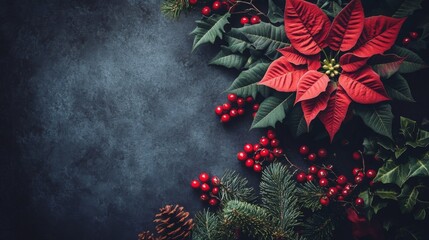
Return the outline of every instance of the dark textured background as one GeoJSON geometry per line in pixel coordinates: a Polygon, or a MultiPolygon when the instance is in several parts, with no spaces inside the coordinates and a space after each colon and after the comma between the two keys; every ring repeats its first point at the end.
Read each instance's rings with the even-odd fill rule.
{"type": "MultiPolygon", "coordinates": [[[[215,104],[223,102],[226,96],[220,92],[230,84],[236,74],[206,65],[213,52],[208,46],[191,53],[192,38],[187,34],[194,28],[198,13],[192,14],[176,22],[164,18],[159,12],[160,0],[110,0],[28,1],[2,1],[0,8],[0,67],[0,103],[1,135],[0,142],[0,239],[135,239],[138,232],[151,227],[152,215],[165,203],[180,203],[193,212],[203,207],[189,186],[189,180],[203,170],[221,175],[226,168],[243,171],[235,159],[235,155],[245,142],[254,142],[262,134],[258,131],[248,132],[250,118],[226,127],[218,123],[213,111],[215,104]]],[[[427,108],[426,94],[417,94],[416,99],[423,103],[420,107],[427,108]]],[[[421,110],[414,110],[406,105],[404,109],[424,116],[421,110]]],[[[413,85],[414,91],[424,85],[413,85]]]]}

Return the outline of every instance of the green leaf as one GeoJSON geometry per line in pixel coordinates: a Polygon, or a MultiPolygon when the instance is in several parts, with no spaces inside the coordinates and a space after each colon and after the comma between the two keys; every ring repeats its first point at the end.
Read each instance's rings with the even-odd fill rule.
{"type": "Polygon", "coordinates": [[[375,132],[382,135],[386,136],[392,139],[392,129],[393,115],[391,111],[391,106],[386,103],[379,103],[381,104],[367,105],[356,105],[355,110],[356,114],[361,117],[365,124],[369,127],[375,132]]]}
{"type": "Polygon", "coordinates": [[[288,109],[292,107],[295,99],[295,94],[291,94],[284,99],[279,98],[274,96],[271,96],[265,99],[260,105],[252,124],[251,129],[256,128],[262,128],[272,126],[270,127],[275,127],[276,123],[279,122],[281,123],[284,119],[286,115],[285,113],[288,109]]]}
{"type": "Polygon", "coordinates": [[[247,49],[251,48],[251,44],[250,44],[248,39],[236,28],[232,28],[229,32],[224,35],[224,39],[226,42],[230,51],[236,53],[242,53],[247,49]]]}
{"type": "Polygon", "coordinates": [[[412,95],[407,81],[402,75],[398,74],[394,74],[392,77],[383,81],[386,90],[388,94],[392,99],[409,102],[415,102],[415,101],[412,95]]]}
{"type": "Polygon", "coordinates": [[[268,13],[267,15],[271,23],[283,23],[284,21],[284,12],[273,0],[269,0],[268,3],[268,13]]]}
{"type": "Polygon", "coordinates": [[[403,0],[401,4],[393,15],[393,17],[398,18],[406,17],[412,15],[415,10],[417,10],[422,9],[422,8],[421,4],[422,0],[403,0]]]}
{"type": "Polygon", "coordinates": [[[407,227],[402,227],[397,230],[397,233],[395,237],[395,240],[426,240],[427,238],[427,234],[424,232],[427,230],[420,228],[422,227],[414,226],[405,226],[407,227]]]}
{"type": "Polygon", "coordinates": [[[240,28],[240,30],[252,44],[256,50],[260,50],[264,52],[268,56],[269,56],[277,51],[277,49],[285,47],[288,45],[286,35],[284,30],[284,26],[275,26],[269,23],[262,22],[254,25],[248,25],[244,27],[240,28]]]}
{"type": "Polygon", "coordinates": [[[229,23],[228,18],[230,17],[230,13],[226,13],[225,15],[221,16],[217,15],[213,15],[208,18],[201,20],[196,21],[198,27],[190,33],[195,36],[192,50],[194,50],[201,45],[205,43],[214,43],[217,38],[222,39],[225,32],[224,26],[229,23]]]}
{"type": "Polygon", "coordinates": [[[399,193],[396,188],[384,186],[378,188],[373,192],[375,196],[377,196],[381,198],[382,199],[386,199],[397,200],[399,193]]]}
{"type": "Polygon", "coordinates": [[[269,96],[270,92],[270,88],[262,85],[257,84],[263,77],[269,65],[268,63],[262,63],[256,65],[249,69],[240,73],[238,77],[234,81],[231,85],[226,91],[232,93],[236,94],[243,97],[252,96],[255,98],[258,93],[264,96],[269,96]]]}
{"type": "Polygon", "coordinates": [[[384,208],[386,208],[388,206],[388,202],[384,201],[376,201],[378,202],[373,202],[371,205],[371,206],[373,209],[375,214],[379,214],[377,213],[384,208]]]}
{"type": "Polygon", "coordinates": [[[414,212],[414,214],[413,215],[415,220],[420,220],[420,221],[425,219],[426,217],[426,210],[424,209],[419,209],[418,211],[414,212]]]}
{"type": "Polygon", "coordinates": [[[399,70],[399,73],[409,73],[417,71],[422,69],[427,68],[427,66],[423,60],[415,53],[410,50],[394,45],[390,51],[390,52],[402,57],[406,58],[402,63],[399,70]]]}
{"type": "Polygon", "coordinates": [[[362,144],[364,148],[364,153],[367,155],[374,155],[376,154],[378,149],[377,142],[374,138],[364,138],[363,144],[362,144]]]}
{"type": "Polygon", "coordinates": [[[228,68],[234,68],[238,70],[242,69],[243,67],[246,63],[248,58],[247,57],[240,54],[235,54],[230,52],[227,48],[223,47],[222,47],[221,51],[212,59],[210,63],[211,65],[215,65],[222,66],[228,68]]]}
{"type": "Polygon", "coordinates": [[[400,206],[402,213],[410,213],[413,209],[416,204],[416,203],[419,193],[418,189],[416,187],[412,187],[406,184],[402,189],[401,193],[398,198],[399,198],[400,206]]]}
{"type": "Polygon", "coordinates": [[[398,159],[402,156],[402,154],[406,152],[407,148],[407,147],[398,148],[400,147],[396,148],[394,154],[395,154],[395,158],[398,159]]]}
{"type": "Polygon", "coordinates": [[[429,132],[421,129],[418,129],[416,139],[415,141],[408,141],[407,140],[406,145],[410,146],[414,148],[421,147],[427,147],[429,144],[429,132]]]}
{"type": "Polygon", "coordinates": [[[391,152],[394,152],[395,148],[395,143],[390,139],[386,137],[381,136],[377,138],[377,144],[383,148],[391,152]]]}
{"type": "Polygon", "coordinates": [[[410,141],[415,139],[415,133],[417,129],[417,126],[416,121],[400,116],[400,128],[399,130],[400,134],[404,136],[407,141],[410,141]]]}
{"type": "Polygon", "coordinates": [[[297,104],[288,115],[286,119],[287,125],[289,128],[291,132],[294,137],[297,137],[307,132],[308,130],[307,126],[300,104],[297,104]]]}

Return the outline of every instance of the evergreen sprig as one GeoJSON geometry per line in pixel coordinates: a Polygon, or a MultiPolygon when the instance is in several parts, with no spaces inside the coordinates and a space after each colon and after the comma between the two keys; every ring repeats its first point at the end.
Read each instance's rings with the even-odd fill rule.
{"type": "Polygon", "coordinates": [[[248,186],[248,180],[240,175],[234,171],[227,170],[224,174],[221,179],[221,185],[220,198],[222,203],[225,203],[231,200],[238,200],[248,202],[253,202],[258,197],[254,193],[254,189],[248,186]]]}
{"type": "Polygon", "coordinates": [[[321,212],[317,212],[306,219],[302,225],[302,228],[303,236],[313,240],[323,240],[332,239],[333,235],[333,232],[335,228],[334,222],[332,218],[321,212]]]}
{"type": "Polygon", "coordinates": [[[178,18],[179,16],[182,12],[190,7],[189,1],[187,0],[166,0],[162,3],[161,8],[161,12],[167,16],[173,18],[178,18]]]}
{"type": "Polygon", "coordinates": [[[319,199],[326,194],[321,187],[320,187],[316,185],[312,182],[306,182],[305,184],[301,185],[303,187],[298,188],[296,193],[300,201],[305,207],[305,208],[309,209],[314,212],[315,211],[321,209],[321,204],[319,203],[319,199]]]}
{"type": "Polygon", "coordinates": [[[221,231],[220,225],[221,227],[221,222],[219,217],[218,215],[207,210],[203,210],[205,211],[199,212],[195,215],[194,221],[195,219],[195,225],[193,230],[192,239],[195,240],[215,240],[222,239],[224,234],[225,233],[221,231]]]}

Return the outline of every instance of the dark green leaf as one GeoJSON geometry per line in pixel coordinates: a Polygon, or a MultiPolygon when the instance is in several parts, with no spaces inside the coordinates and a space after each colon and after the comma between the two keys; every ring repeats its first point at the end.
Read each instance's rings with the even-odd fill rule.
{"type": "Polygon", "coordinates": [[[240,74],[231,85],[227,90],[227,92],[234,93],[238,95],[243,97],[252,96],[255,98],[258,93],[264,96],[268,96],[270,92],[269,88],[265,86],[257,84],[263,77],[269,65],[268,63],[262,63],[256,65],[249,69],[240,73],[240,74]]]}
{"type": "Polygon", "coordinates": [[[198,27],[190,33],[195,36],[192,50],[194,50],[201,45],[205,43],[214,43],[217,38],[222,39],[225,32],[224,26],[229,23],[228,19],[230,16],[229,12],[222,16],[217,15],[213,15],[208,18],[201,20],[196,21],[198,27]]]}
{"type": "Polygon", "coordinates": [[[417,220],[424,220],[426,217],[426,210],[424,209],[419,209],[418,211],[414,212],[414,219],[417,220]]]}
{"type": "Polygon", "coordinates": [[[284,16],[283,11],[273,0],[269,0],[268,3],[268,13],[267,15],[271,23],[280,23],[284,22],[284,16]]]}
{"type": "Polygon", "coordinates": [[[394,154],[395,154],[395,158],[398,159],[406,152],[407,148],[408,147],[403,147],[399,148],[400,147],[396,148],[394,154]]]}
{"type": "Polygon", "coordinates": [[[388,94],[392,99],[409,102],[415,102],[415,101],[412,95],[407,81],[402,75],[398,74],[394,74],[392,77],[383,81],[386,90],[388,94]]]}
{"type": "Polygon", "coordinates": [[[363,142],[364,152],[367,155],[374,155],[376,154],[378,149],[377,142],[374,138],[365,138],[363,142]]]}
{"type": "Polygon", "coordinates": [[[408,141],[407,140],[406,145],[410,146],[414,148],[421,147],[427,147],[429,144],[429,132],[421,129],[418,129],[416,139],[415,141],[408,141]]]}
{"type": "Polygon", "coordinates": [[[399,73],[409,73],[417,71],[426,68],[427,66],[423,60],[415,53],[408,49],[397,46],[393,46],[390,52],[402,57],[406,58],[401,65],[399,71],[399,73]]]}
{"type": "Polygon", "coordinates": [[[251,128],[256,128],[275,127],[276,123],[279,122],[281,123],[284,119],[286,115],[286,111],[292,107],[295,99],[295,94],[291,94],[284,99],[279,98],[274,96],[271,96],[267,98],[261,103],[259,108],[253,121],[251,128]]]}
{"type": "Polygon", "coordinates": [[[416,121],[400,116],[400,128],[399,132],[404,136],[407,141],[413,141],[415,138],[415,136],[417,128],[416,121]]]}
{"type": "Polygon", "coordinates": [[[245,50],[250,48],[251,46],[248,39],[241,32],[235,28],[232,28],[229,32],[224,35],[224,40],[227,42],[228,48],[231,52],[237,53],[243,53],[245,50]]]}
{"type": "Polygon", "coordinates": [[[307,126],[300,104],[297,104],[288,115],[286,119],[287,123],[287,125],[289,128],[293,136],[297,137],[307,132],[308,130],[307,126]]]}
{"type": "Polygon", "coordinates": [[[418,189],[416,187],[412,187],[407,184],[402,188],[401,194],[398,196],[400,203],[400,208],[403,214],[404,213],[410,213],[413,209],[416,204],[416,203],[419,193],[418,189]]]}
{"type": "Polygon", "coordinates": [[[395,235],[395,240],[425,240],[427,239],[427,235],[424,233],[425,229],[422,229],[417,226],[407,226],[405,227],[401,227],[397,232],[396,237],[395,235]]]}
{"type": "Polygon", "coordinates": [[[399,193],[397,189],[392,187],[383,186],[378,188],[372,193],[377,196],[381,198],[382,199],[386,199],[397,200],[399,193]]]}
{"type": "Polygon", "coordinates": [[[244,55],[231,53],[227,48],[223,47],[222,47],[221,51],[212,59],[210,63],[211,65],[215,65],[222,66],[228,68],[234,68],[238,70],[242,69],[243,67],[246,63],[248,58],[244,55]]]}
{"type": "Polygon", "coordinates": [[[391,106],[386,103],[379,103],[381,104],[367,105],[356,105],[355,109],[357,115],[361,117],[365,124],[369,127],[375,132],[382,135],[392,138],[392,129],[393,115],[391,111],[391,106]]]}
{"type": "Polygon", "coordinates": [[[422,9],[421,4],[422,0],[403,0],[401,4],[393,15],[393,17],[398,18],[406,17],[412,15],[415,10],[422,9]]]}

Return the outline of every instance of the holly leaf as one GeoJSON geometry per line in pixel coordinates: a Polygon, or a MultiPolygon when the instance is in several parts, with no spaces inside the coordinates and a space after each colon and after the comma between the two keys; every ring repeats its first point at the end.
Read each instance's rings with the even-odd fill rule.
{"type": "Polygon", "coordinates": [[[376,55],[371,58],[368,62],[368,65],[372,66],[375,72],[379,74],[381,78],[389,78],[399,70],[400,66],[404,60],[404,58],[402,58],[394,54],[388,54],[384,55],[376,55]]]}
{"type": "Polygon", "coordinates": [[[253,47],[257,50],[263,51],[266,56],[271,56],[274,52],[275,54],[277,49],[287,47],[287,39],[284,30],[283,26],[275,26],[269,23],[262,22],[254,25],[247,25],[239,29],[240,32],[245,35],[253,47]]]}
{"type": "Polygon", "coordinates": [[[274,127],[277,122],[282,122],[286,115],[286,111],[292,107],[295,98],[295,94],[291,94],[284,99],[273,96],[266,98],[260,105],[252,124],[251,129],[255,128],[274,127]]]}
{"type": "Polygon", "coordinates": [[[325,91],[327,87],[330,80],[328,76],[326,74],[313,70],[307,72],[299,79],[297,87],[297,92],[296,97],[295,104],[298,102],[315,98],[325,91]]]}
{"type": "Polygon", "coordinates": [[[398,18],[406,17],[412,15],[414,11],[421,9],[423,9],[422,8],[421,4],[422,0],[403,0],[401,4],[393,15],[393,17],[398,18]]]}
{"type": "Polygon", "coordinates": [[[319,118],[325,127],[325,128],[329,134],[331,142],[338,131],[347,114],[348,108],[352,100],[350,98],[342,88],[341,86],[338,86],[337,90],[331,94],[328,104],[325,110],[319,113],[319,118]]]}
{"type": "Polygon", "coordinates": [[[414,219],[416,220],[420,220],[420,221],[425,219],[426,217],[426,210],[424,209],[419,209],[419,210],[413,213],[414,219]]]}
{"type": "Polygon", "coordinates": [[[246,63],[248,58],[245,56],[240,54],[236,54],[232,53],[229,49],[223,46],[222,45],[221,51],[211,60],[209,64],[214,65],[222,66],[228,68],[234,68],[238,70],[242,69],[246,63]]]}
{"type": "Polygon", "coordinates": [[[225,32],[224,26],[229,23],[228,18],[230,17],[230,13],[227,13],[222,16],[217,15],[213,15],[208,18],[201,20],[196,21],[198,27],[190,33],[195,36],[192,51],[201,45],[205,43],[214,43],[217,38],[222,39],[225,32]]]}
{"type": "Polygon", "coordinates": [[[412,187],[407,184],[402,188],[401,194],[397,197],[399,198],[400,208],[402,213],[410,213],[413,209],[416,204],[416,203],[419,193],[418,189],[416,187],[412,187]]]}
{"type": "Polygon", "coordinates": [[[362,144],[364,148],[364,154],[369,155],[375,155],[378,149],[377,142],[375,139],[376,138],[369,138],[365,137],[362,144]]]}
{"type": "Polygon", "coordinates": [[[388,137],[392,140],[392,130],[393,116],[390,105],[386,103],[380,103],[382,104],[366,105],[355,105],[355,113],[362,118],[363,122],[370,128],[375,132],[384,136],[388,137]]]}
{"type": "Polygon", "coordinates": [[[361,35],[352,53],[359,57],[370,57],[376,54],[381,54],[390,49],[394,44],[405,18],[401,19],[394,18],[383,16],[375,16],[371,17],[365,18],[364,23],[364,27],[361,35]]]}
{"type": "Polygon", "coordinates": [[[304,118],[303,112],[300,105],[298,103],[292,110],[288,115],[286,119],[287,124],[286,124],[289,128],[293,136],[296,137],[300,136],[308,131],[307,124],[306,126],[306,121],[304,118]]]}
{"type": "Polygon", "coordinates": [[[334,19],[329,33],[328,40],[329,46],[332,50],[336,51],[340,51],[344,52],[349,50],[355,46],[362,32],[364,25],[364,13],[362,5],[360,0],[352,0],[334,19]]]}
{"type": "Polygon", "coordinates": [[[397,189],[392,187],[388,187],[385,185],[373,191],[373,193],[374,195],[379,197],[382,199],[384,199],[397,200],[400,193],[397,189]]]}
{"type": "Polygon", "coordinates": [[[397,46],[394,46],[389,52],[397,55],[401,57],[406,58],[405,59],[402,63],[399,69],[399,73],[409,73],[417,71],[428,67],[422,59],[415,53],[408,49],[397,46]]]}
{"type": "Polygon", "coordinates": [[[245,35],[235,28],[232,28],[229,32],[224,35],[224,39],[226,42],[230,51],[234,53],[242,53],[247,49],[251,48],[251,45],[245,35]]]}
{"type": "Polygon", "coordinates": [[[321,50],[327,46],[325,41],[329,33],[330,25],[330,21],[328,17],[317,5],[301,0],[288,0],[286,3],[284,15],[285,25],[285,30],[288,38],[293,46],[301,53],[307,55],[311,55],[318,54],[321,50]]]}
{"type": "Polygon", "coordinates": [[[319,113],[327,108],[330,97],[335,88],[333,84],[329,84],[325,92],[320,93],[320,95],[313,99],[306,100],[301,102],[301,105],[307,125],[308,129],[313,120],[316,118],[319,113]]]}
{"type": "Polygon", "coordinates": [[[348,96],[355,102],[363,104],[372,104],[380,102],[389,100],[389,98],[380,79],[379,75],[372,70],[368,65],[360,70],[355,72],[349,73],[342,73],[339,78],[339,83],[344,89],[348,96]]]}
{"type": "Polygon", "coordinates": [[[407,141],[411,141],[415,139],[415,135],[417,130],[417,125],[416,121],[401,116],[400,119],[400,126],[399,133],[404,136],[407,141]]]}
{"type": "Polygon", "coordinates": [[[282,23],[284,22],[283,11],[273,0],[269,0],[268,3],[268,11],[267,15],[271,23],[282,23]]]}
{"type": "Polygon", "coordinates": [[[396,74],[395,74],[390,78],[383,81],[387,94],[393,99],[402,101],[411,102],[415,102],[415,101],[412,95],[407,81],[403,76],[398,73],[396,74]]]}
{"type": "Polygon", "coordinates": [[[406,145],[410,146],[413,148],[423,147],[427,147],[429,144],[429,132],[421,129],[418,129],[417,131],[417,135],[415,141],[406,141],[406,145]]]}
{"type": "Polygon", "coordinates": [[[259,93],[264,96],[269,96],[270,90],[268,87],[257,84],[263,76],[267,69],[269,65],[268,63],[261,63],[255,65],[249,69],[240,73],[238,77],[234,81],[231,85],[226,91],[230,93],[234,93],[242,97],[251,96],[256,99],[256,95],[259,93]]]}

